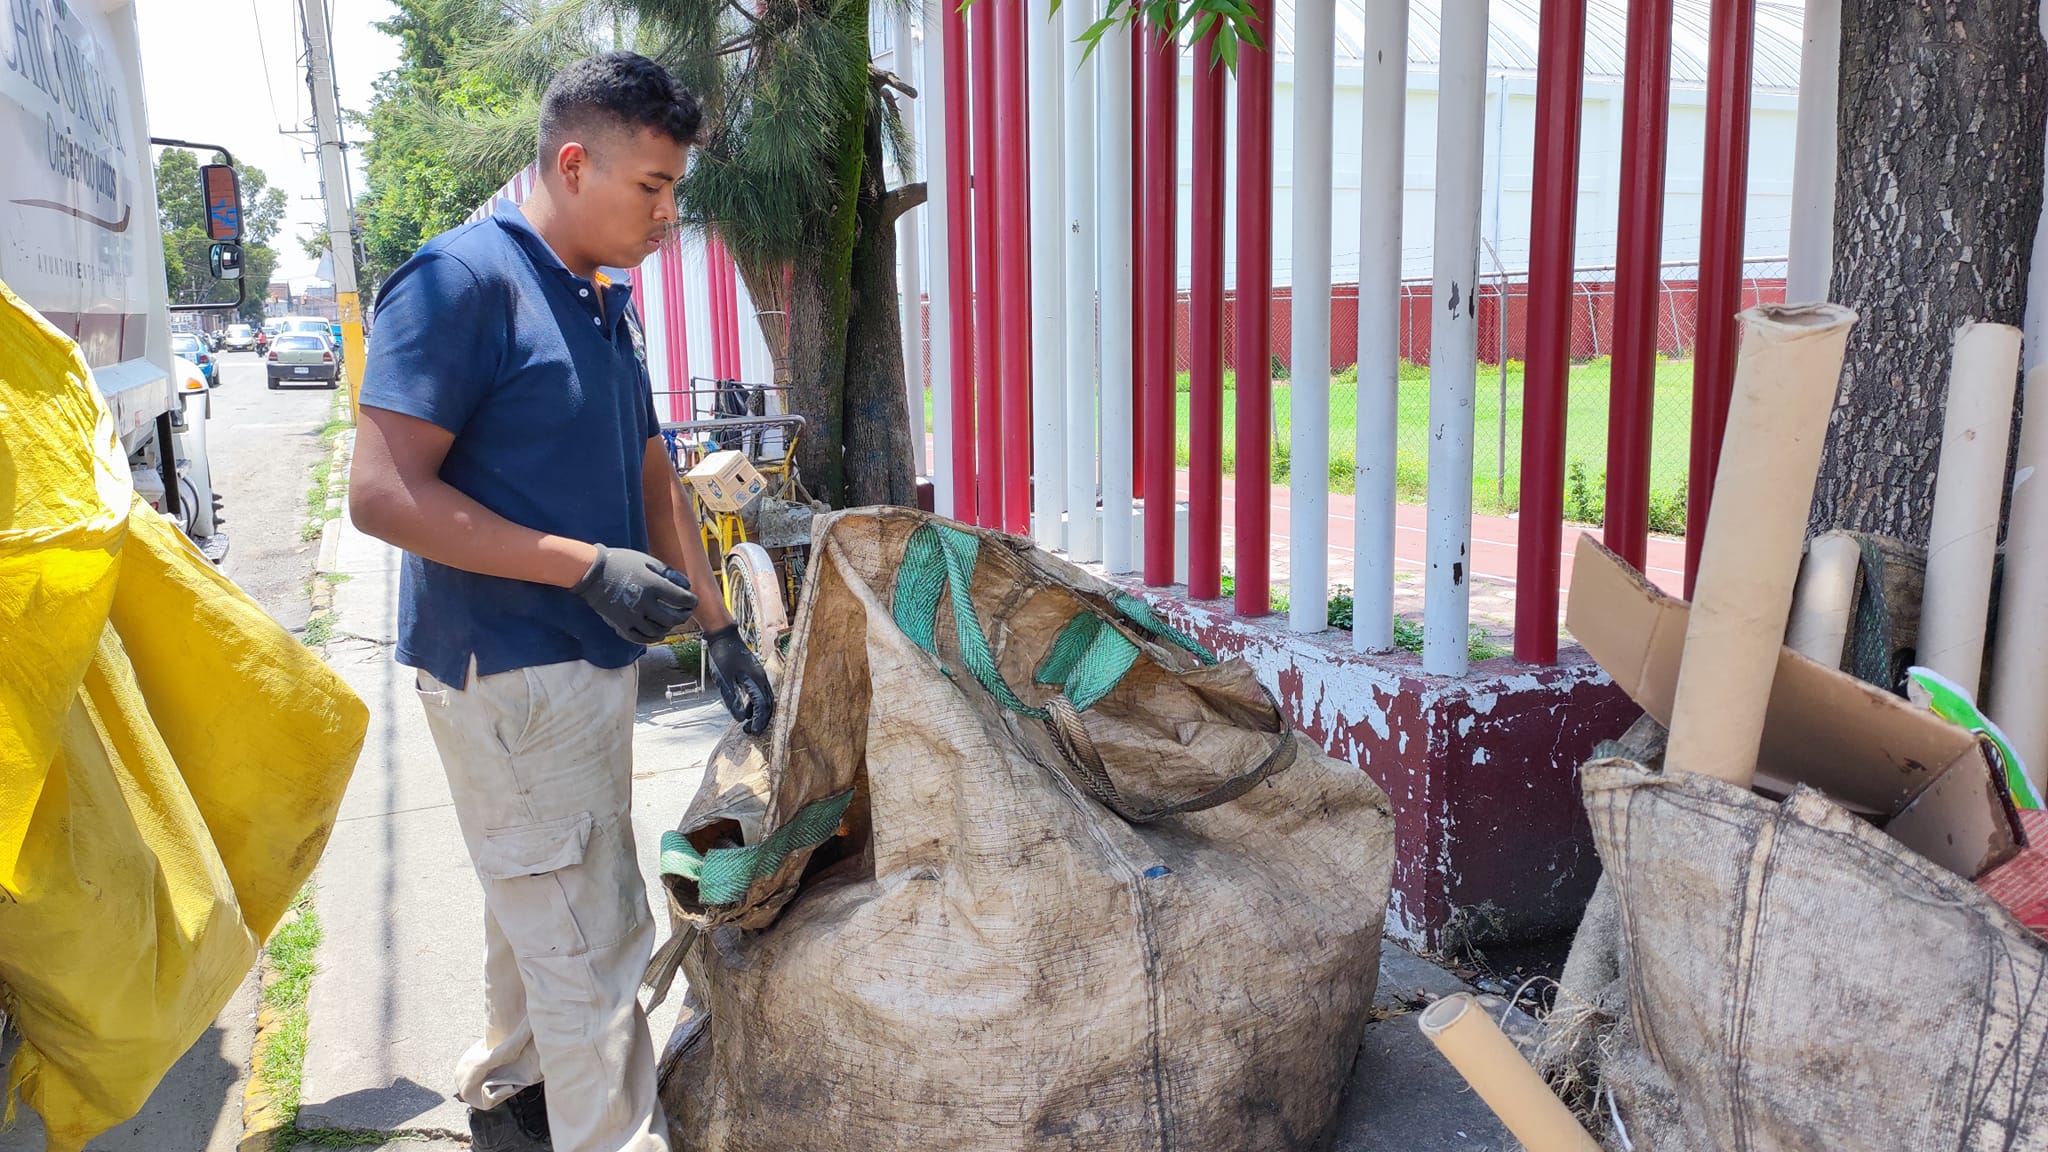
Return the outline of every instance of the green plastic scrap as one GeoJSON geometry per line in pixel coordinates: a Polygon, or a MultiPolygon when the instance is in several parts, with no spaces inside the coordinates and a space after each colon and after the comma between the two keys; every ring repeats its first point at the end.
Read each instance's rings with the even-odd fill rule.
{"type": "Polygon", "coordinates": [[[2016,806],[2023,809],[2042,809],[2044,804],[2026,771],[2025,766],[2000,728],[1981,712],[1967,691],[1955,682],[1928,668],[1916,666],[1907,670],[1909,697],[1917,704],[1929,708],[1939,717],[1989,739],[1998,751],[2008,786],[2016,806]]]}

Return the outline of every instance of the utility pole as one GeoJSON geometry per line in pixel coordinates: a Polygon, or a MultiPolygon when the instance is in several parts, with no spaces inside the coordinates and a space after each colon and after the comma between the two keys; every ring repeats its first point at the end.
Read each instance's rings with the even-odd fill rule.
{"type": "Polygon", "coordinates": [[[343,330],[344,368],[353,412],[360,390],[365,354],[355,263],[354,217],[346,170],[325,0],[299,0],[308,56],[308,82],[311,90],[338,315],[343,330]]]}

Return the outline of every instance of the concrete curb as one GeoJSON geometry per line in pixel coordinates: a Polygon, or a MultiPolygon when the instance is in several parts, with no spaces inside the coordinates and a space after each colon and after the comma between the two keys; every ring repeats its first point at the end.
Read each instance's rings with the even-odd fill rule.
{"type": "MultiPolygon", "coordinates": [[[[243,1092],[243,1134],[237,1145],[237,1152],[275,1152],[280,1146],[280,1138],[287,1132],[286,1102],[274,1096],[265,1086],[268,1068],[268,1039],[281,1023],[277,1013],[266,1004],[258,1008],[256,1033],[251,1052],[251,1068],[243,1092]]],[[[261,989],[266,993],[279,977],[266,952],[262,956],[261,989]]]]}
{"type": "MultiPolygon", "coordinates": [[[[293,1129],[287,1125],[287,1102],[274,1096],[266,1086],[268,1040],[282,1023],[278,1013],[266,1004],[259,1004],[256,1032],[251,1051],[250,1072],[243,1091],[242,1135],[236,1152],[281,1152],[293,1129]]],[[[309,597],[310,618],[333,612],[334,586],[321,576],[337,569],[341,522],[333,517],[324,524],[309,597]]],[[[349,431],[337,436],[330,459],[330,474],[346,475],[352,456],[353,436],[349,431]]],[[[280,977],[266,947],[260,954],[260,986],[265,994],[280,977]]],[[[338,511],[339,500],[330,497],[328,511],[338,511]]],[[[281,922],[272,935],[285,926],[281,922]]]]}

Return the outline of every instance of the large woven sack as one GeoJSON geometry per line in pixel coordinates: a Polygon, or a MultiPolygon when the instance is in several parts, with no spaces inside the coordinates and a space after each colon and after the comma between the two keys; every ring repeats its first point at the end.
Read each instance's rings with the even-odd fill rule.
{"type": "Polygon", "coordinates": [[[1631,750],[1637,758],[1599,758],[1582,769],[1586,804],[1605,873],[1573,948],[1539,1062],[1605,1129],[1611,1144],[1656,1152],[1852,1149],[1860,1152],[2048,1148],[2048,1091],[2038,1091],[2048,1037],[2048,947],[1969,881],[1930,862],[1814,790],[1800,788],[1780,802],[1699,774],[1657,772],[1636,761],[1654,758],[1631,750]]]}
{"type": "Polygon", "coordinates": [[[1391,873],[1393,824],[1384,794],[1360,771],[1325,758],[1288,727],[1247,666],[1215,660],[1132,598],[1019,540],[897,508],[843,513],[818,521],[805,597],[788,651],[777,721],[762,742],[728,734],[680,831],[665,837],[663,860],[693,1001],[663,1059],[663,1097],[681,1150],[921,1152],[1024,1149],[1268,1152],[1315,1147],[1329,1124],[1367,1023],[1391,873]]]}

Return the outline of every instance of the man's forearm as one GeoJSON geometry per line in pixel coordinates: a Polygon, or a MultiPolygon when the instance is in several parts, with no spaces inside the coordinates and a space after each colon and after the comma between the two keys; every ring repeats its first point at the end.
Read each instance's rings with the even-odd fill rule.
{"type": "Polygon", "coordinates": [[[443,481],[435,480],[409,487],[398,485],[380,486],[373,492],[351,491],[351,509],[360,528],[406,551],[447,566],[483,574],[567,588],[576,584],[591,566],[597,552],[593,544],[541,532],[508,521],[443,481]]]}

